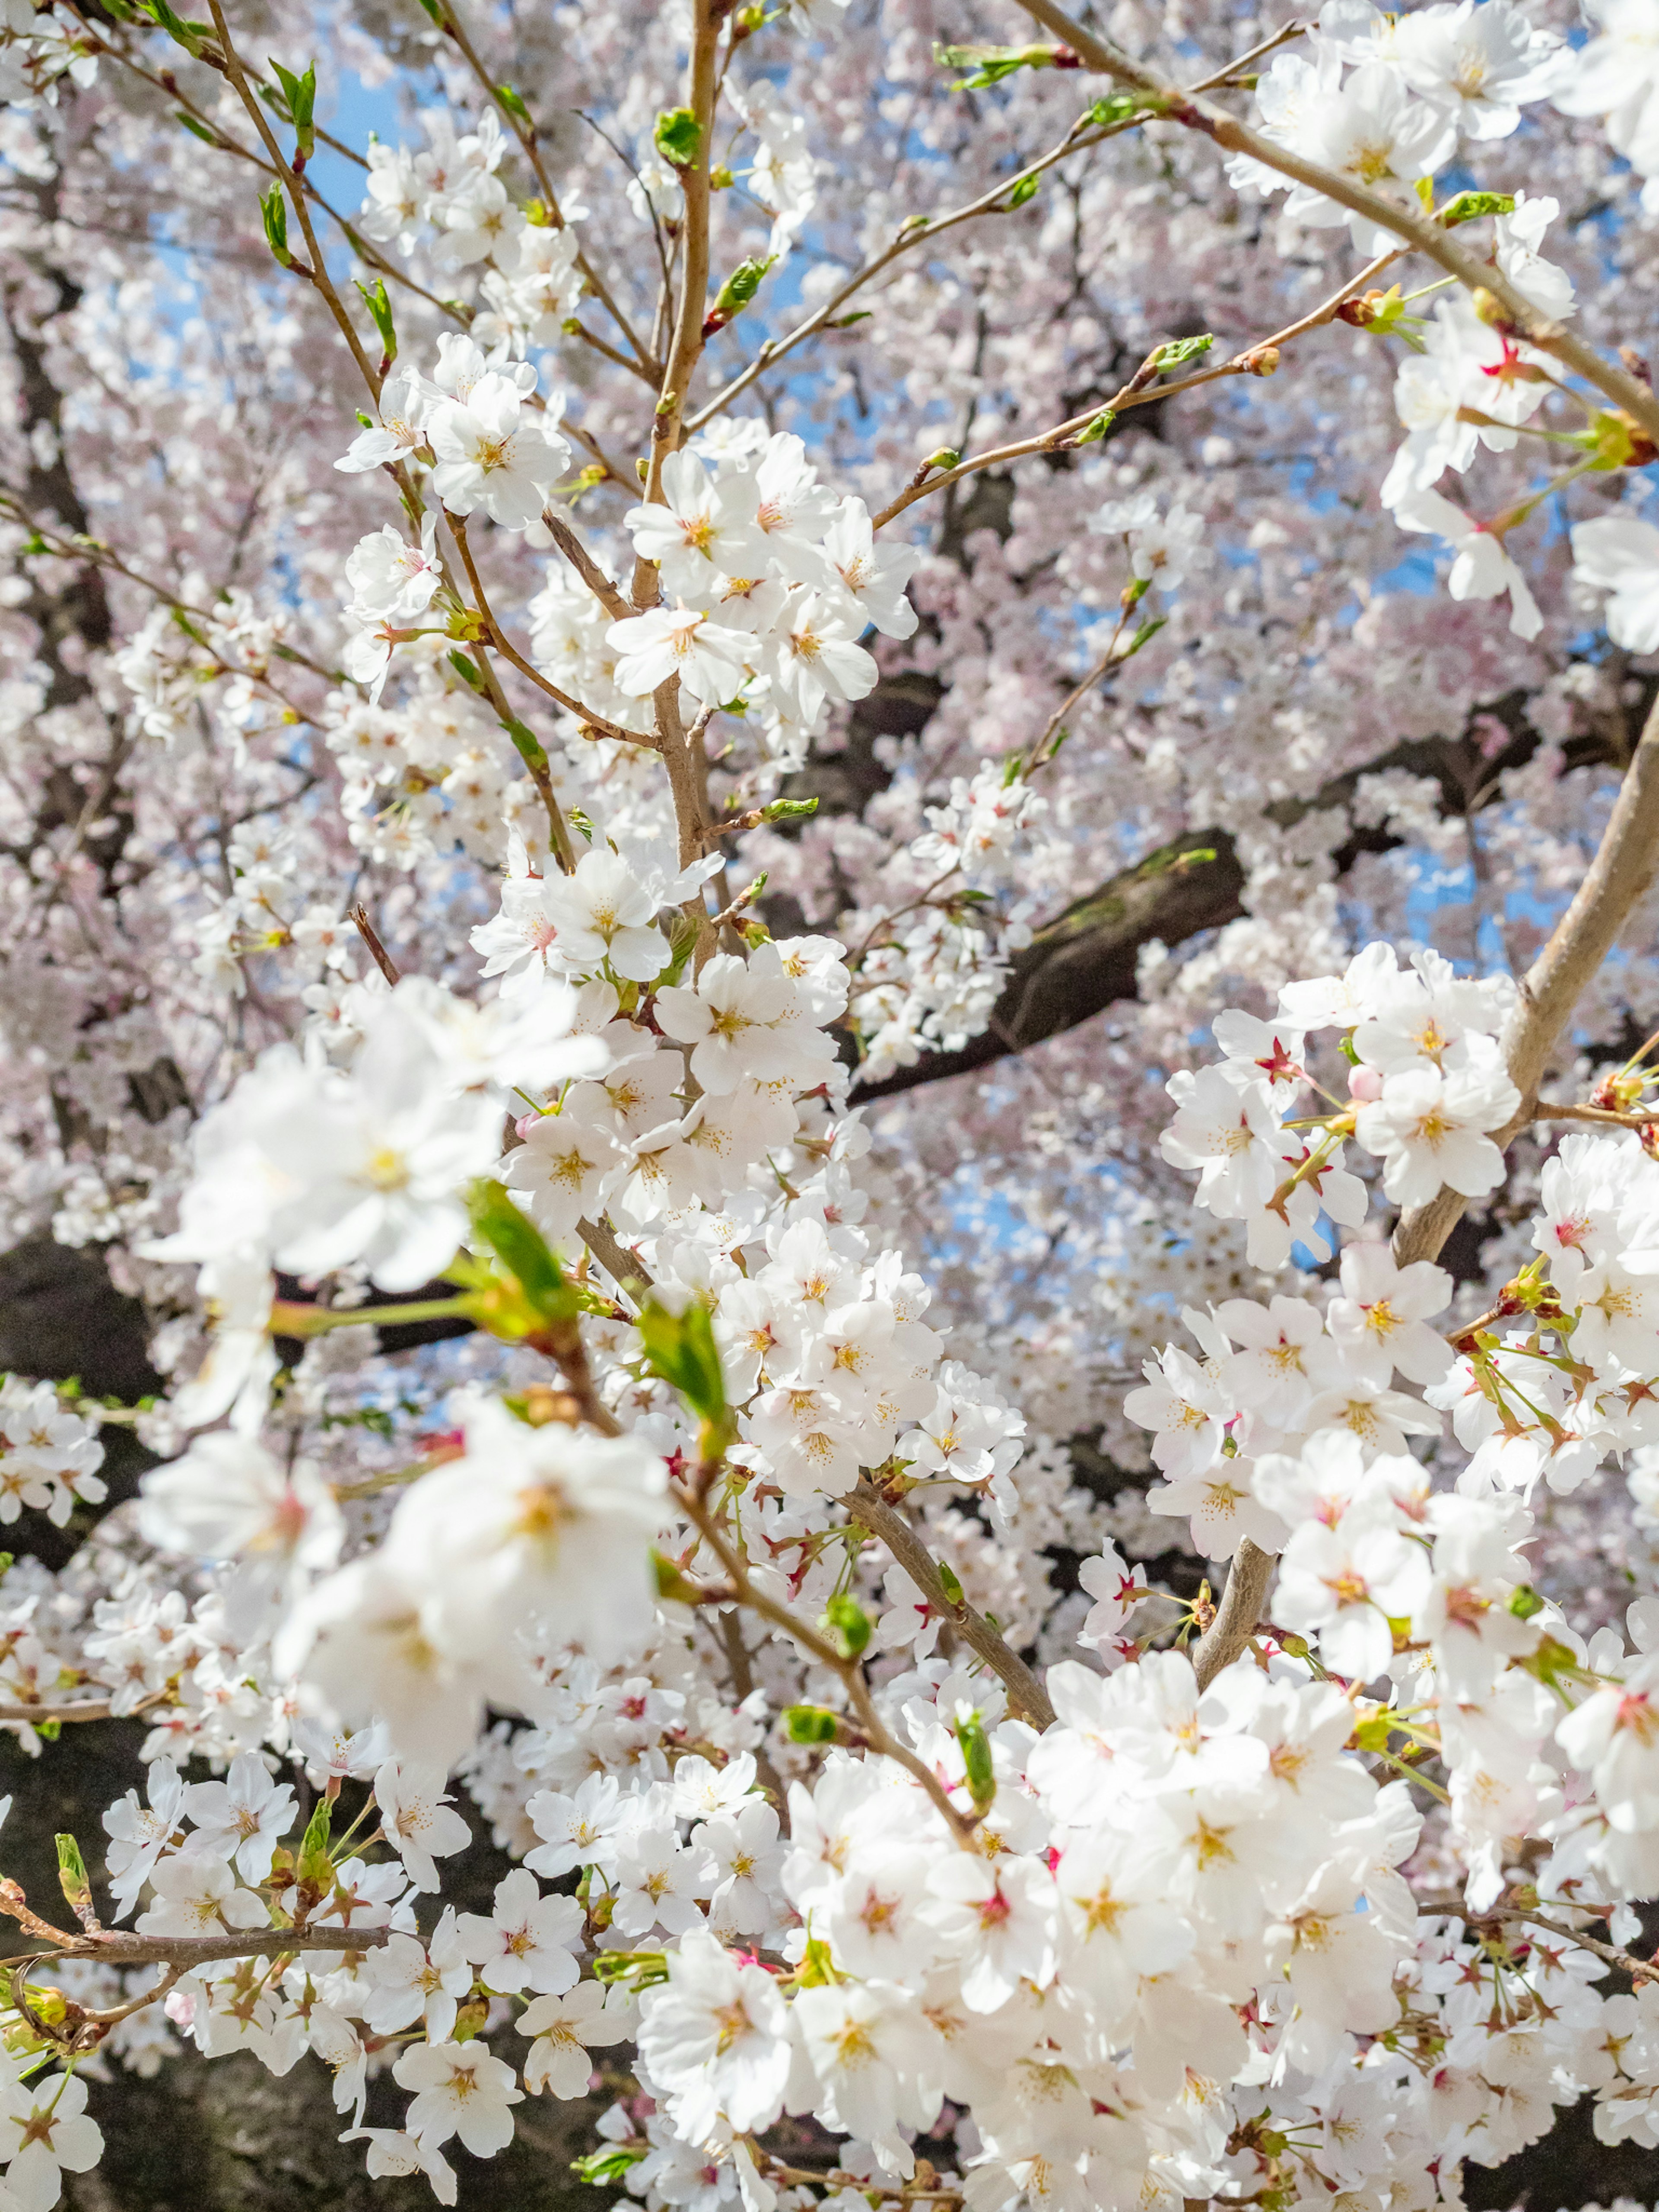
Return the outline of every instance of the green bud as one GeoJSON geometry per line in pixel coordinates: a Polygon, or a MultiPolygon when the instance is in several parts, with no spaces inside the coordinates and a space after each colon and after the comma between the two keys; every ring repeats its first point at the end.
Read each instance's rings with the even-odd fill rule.
{"type": "Polygon", "coordinates": [[[1513,212],[1516,204],[1513,195],[1500,192],[1477,191],[1466,191],[1458,193],[1438,211],[1437,220],[1447,228],[1486,216],[1505,216],[1513,212]]]}
{"type": "Polygon", "coordinates": [[[653,131],[653,144],[671,167],[687,169],[696,164],[703,132],[696,112],[688,106],[665,111],[659,115],[653,131]]]}
{"type": "Polygon", "coordinates": [[[495,87],[495,96],[499,106],[532,134],[535,129],[533,119],[526,102],[517,90],[510,83],[503,82],[495,87]]]}
{"type": "Polygon", "coordinates": [[[769,256],[762,260],[744,259],[723,284],[704,322],[705,336],[731,322],[752,301],[763,278],[775,261],[776,256],[769,256]]]}
{"type": "Polygon", "coordinates": [[[92,1910],[91,1885],[78,1841],[72,1833],[58,1833],[55,1839],[60,1886],[64,1899],[78,1919],[92,1910]]]}
{"type": "Polygon", "coordinates": [[[1020,178],[1012,187],[1005,205],[1008,211],[1012,211],[1025,204],[1035,197],[1039,188],[1040,178],[1036,174],[1029,174],[1020,178]]]}
{"type": "Polygon", "coordinates": [[[802,1746],[830,1744],[836,1741],[839,1727],[837,1717],[828,1709],[805,1705],[797,1705],[786,1709],[783,1717],[787,1734],[791,1741],[802,1746]]]}
{"type": "Polygon", "coordinates": [[[1169,617],[1159,617],[1140,624],[1121,657],[1124,659],[1133,658],[1167,623],[1169,617]]]}
{"type": "Polygon", "coordinates": [[[984,1812],[994,1801],[997,1788],[990,1746],[980,1717],[976,1714],[957,1720],[954,1731],[963,1758],[966,1782],[976,1811],[984,1812]]]}
{"type": "Polygon", "coordinates": [[[1121,91],[1093,102],[1087,112],[1087,121],[1097,128],[1119,129],[1142,112],[1151,113],[1158,112],[1156,106],[1149,103],[1141,95],[1121,91]]]}
{"type": "Polygon", "coordinates": [[[941,1560],[938,1564],[939,1577],[951,1603],[955,1606],[965,1604],[965,1596],[960,1579],[948,1562],[941,1560]]]}
{"type": "Polygon", "coordinates": [[[331,1883],[333,1872],[330,1852],[333,1806],[326,1796],[319,1799],[302,1837],[297,1863],[299,1877],[324,1889],[331,1883]]]}
{"type": "Polygon", "coordinates": [[[840,1638],[844,1656],[849,1659],[859,1657],[868,1646],[874,1627],[867,1613],[848,1593],[842,1592],[832,1596],[825,1607],[823,1620],[840,1638]]]}
{"type": "Polygon", "coordinates": [[[549,770],[549,761],[544,749],[533,732],[518,717],[507,716],[503,719],[502,726],[528,768],[535,774],[539,775],[549,770]]]}
{"type": "Polygon", "coordinates": [[[1072,443],[1079,447],[1102,440],[1115,422],[1116,416],[1113,409],[1103,409],[1076,434],[1072,443]]]}
{"type": "Polygon", "coordinates": [[[935,43],[934,60],[941,67],[968,70],[970,74],[951,83],[951,90],[988,88],[1021,70],[1078,66],[1076,56],[1066,47],[1042,45],[1004,48],[975,45],[945,45],[935,43]]]}
{"type": "Polygon", "coordinates": [[[472,1231],[512,1275],[536,1314],[544,1322],[569,1322],[580,1310],[580,1301],[538,1229],[501,1183],[484,1177],[473,1184],[468,1199],[472,1231]]]}
{"type": "Polygon", "coordinates": [[[1529,1620],[1544,1609],[1546,1601],[1535,1589],[1523,1583],[1515,1588],[1507,1601],[1507,1608],[1510,1614],[1522,1620],[1529,1620]]]}
{"type": "Polygon", "coordinates": [[[769,803],[761,810],[763,821],[769,823],[804,819],[816,813],[819,800],[815,797],[803,799],[779,799],[769,803]]]}
{"type": "Polygon", "coordinates": [[[623,2179],[627,2173],[647,2155],[646,2148],[614,2146],[586,2154],[570,2162],[570,2171],[581,2181],[592,2186],[613,2187],[623,2179]]]}

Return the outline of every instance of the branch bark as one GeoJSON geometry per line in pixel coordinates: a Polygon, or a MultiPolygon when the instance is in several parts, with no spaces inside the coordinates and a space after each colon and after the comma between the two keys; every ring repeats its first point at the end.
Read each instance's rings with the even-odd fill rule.
{"type": "Polygon", "coordinates": [[[849,1513],[887,1547],[933,1609],[951,1622],[965,1643],[1004,1683],[1016,1714],[1042,1731],[1052,1724],[1056,1715],[1039,1679],[991,1625],[964,1601],[954,1600],[946,1589],[937,1565],[908,1522],[884,1501],[867,1479],[862,1480],[847,1502],[849,1513]]]}

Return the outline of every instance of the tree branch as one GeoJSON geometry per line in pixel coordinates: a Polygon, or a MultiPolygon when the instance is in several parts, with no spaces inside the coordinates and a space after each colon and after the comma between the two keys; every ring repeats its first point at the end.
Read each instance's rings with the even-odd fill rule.
{"type": "Polygon", "coordinates": [[[1149,105],[1177,123],[1202,132],[1227,151],[1248,156],[1370,220],[1425,254],[1471,289],[1484,289],[1499,302],[1509,322],[1526,340],[1589,381],[1659,442],[1659,396],[1633,374],[1604,360],[1589,344],[1540,312],[1495,264],[1467,250],[1429,216],[1395,201],[1346,174],[1324,168],[1243,123],[1213,101],[1169,82],[1076,21],[1052,0],[1020,0],[1028,13],[1071,47],[1088,67],[1147,95],[1149,105]]]}
{"type": "Polygon", "coordinates": [[[1016,1713],[1041,1731],[1052,1724],[1056,1716],[1044,1688],[1033,1672],[990,1624],[964,1601],[951,1597],[935,1561],[909,1522],[884,1499],[866,1477],[846,1501],[849,1514],[884,1544],[933,1610],[951,1622],[964,1641],[1005,1685],[1016,1713]]]}

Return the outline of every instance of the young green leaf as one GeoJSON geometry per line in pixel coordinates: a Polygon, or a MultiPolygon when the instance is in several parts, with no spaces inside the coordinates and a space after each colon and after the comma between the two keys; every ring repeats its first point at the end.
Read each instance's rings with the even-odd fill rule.
{"type": "Polygon", "coordinates": [[[359,280],[353,280],[368,308],[381,341],[384,367],[389,368],[397,356],[398,346],[394,321],[383,277],[377,277],[372,286],[367,286],[359,280]]]}
{"type": "Polygon", "coordinates": [[[286,204],[281,185],[275,184],[259,202],[265,235],[270,250],[280,265],[285,268],[294,267],[294,258],[288,244],[286,204]]]}
{"type": "Polygon", "coordinates": [[[665,111],[659,115],[653,131],[653,143],[669,166],[683,169],[696,165],[702,137],[702,126],[694,110],[684,106],[665,111]]]}
{"type": "Polygon", "coordinates": [[[1152,364],[1156,371],[1162,372],[1182,365],[1209,350],[1214,343],[1213,336],[1207,332],[1170,341],[1159,348],[1152,364]]]}
{"type": "Polygon", "coordinates": [[[538,1229],[501,1183],[484,1178],[473,1185],[469,1204],[473,1231],[516,1279],[526,1299],[540,1317],[548,1321],[570,1320],[581,1309],[579,1297],[564,1278],[557,1261],[538,1229]]]}
{"type": "Polygon", "coordinates": [[[695,1298],[678,1315],[655,1301],[647,1303],[636,1320],[647,1366],[678,1392],[706,1425],[723,1424],[727,1411],[723,1373],[708,1307],[695,1298]]]}

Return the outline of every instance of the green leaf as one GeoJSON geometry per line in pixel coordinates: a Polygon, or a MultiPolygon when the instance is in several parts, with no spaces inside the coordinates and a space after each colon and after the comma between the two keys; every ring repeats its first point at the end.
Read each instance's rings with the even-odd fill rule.
{"type": "Polygon", "coordinates": [[[1524,1583],[1516,1586],[1507,1601],[1507,1610],[1515,1617],[1523,1620],[1530,1619],[1544,1609],[1546,1601],[1534,1587],[1524,1583]]]}
{"type": "Polygon", "coordinates": [[[954,1731],[963,1758],[966,1780],[975,1808],[982,1813],[994,1799],[997,1787],[991,1749],[982,1723],[976,1714],[956,1721],[954,1731]]]}
{"type": "Polygon", "coordinates": [[[769,803],[762,809],[762,820],[769,823],[805,819],[815,813],[819,802],[814,798],[799,799],[781,799],[769,803]]]}
{"type": "Polygon", "coordinates": [[[659,115],[653,131],[653,143],[665,160],[675,168],[689,168],[696,163],[703,131],[694,109],[684,106],[665,111],[659,115]]]}
{"type": "Polygon", "coordinates": [[[440,0],[419,0],[419,3],[432,21],[441,28],[446,25],[447,18],[440,0]]]}
{"type": "Polygon", "coordinates": [[[1159,372],[1180,366],[1209,350],[1215,342],[1212,334],[1204,333],[1171,341],[1158,349],[1152,363],[1153,369],[1159,372]]]}
{"type": "Polygon", "coordinates": [[[297,155],[307,161],[314,151],[315,139],[313,116],[316,87],[316,63],[310,63],[302,76],[296,76],[272,58],[270,64],[280,82],[289,112],[289,118],[295,131],[297,155]]]}
{"type": "Polygon", "coordinates": [[[483,679],[477,665],[465,654],[458,651],[452,651],[447,657],[449,664],[464,683],[473,691],[482,693],[484,690],[483,679]]]}
{"type": "Polygon", "coordinates": [[[938,1572],[947,1597],[952,1605],[960,1606],[966,1602],[963,1586],[958,1577],[949,1563],[942,1560],[938,1563],[938,1572]]]}
{"type": "Polygon", "coordinates": [[[1109,408],[1103,409],[1079,432],[1073,442],[1079,447],[1103,439],[1116,420],[1115,411],[1109,408]]]}
{"type": "Polygon", "coordinates": [[[830,1744],[836,1741],[839,1731],[837,1716],[828,1709],[805,1705],[797,1705],[786,1709],[783,1717],[787,1735],[791,1741],[801,1745],[830,1744]]]}
{"type": "Polygon", "coordinates": [[[1086,121],[1097,127],[1106,129],[1118,128],[1144,112],[1149,113],[1156,112],[1140,95],[1120,91],[1094,102],[1087,112],[1086,121]]]}
{"type": "Polygon", "coordinates": [[[707,319],[720,327],[735,318],[754,298],[764,277],[778,257],[769,255],[763,259],[749,258],[743,261],[724,282],[707,319]]]}
{"type": "Polygon", "coordinates": [[[859,1657],[867,1648],[873,1632],[873,1624],[863,1607],[847,1592],[839,1592],[831,1596],[824,1609],[823,1620],[841,1640],[844,1656],[851,1659],[859,1657]]]}
{"type": "Polygon", "coordinates": [[[469,1206],[473,1231],[517,1281],[529,1304],[544,1321],[568,1321],[580,1310],[580,1302],[538,1230],[501,1183],[483,1178],[472,1186],[469,1206]]]}
{"type": "Polygon", "coordinates": [[[285,268],[292,268],[294,258],[288,246],[286,205],[281,186],[274,185],[269,192],[261,198],[260,204],[264,232],[270,248],[279,264],[285,268]]]}
{"type": "Polygon", "coordinates": [[[495,93],[499,105],[526,130],[533,134],[535,126],[528,106],[516,88],[508,82],[497,84],[495,93]]]}
{"type": "Polygon", "coordinates": [[[204,43],[214,35],[211,25],[181,19],[166,0],[138,0],[143,12],[195,57],[199,56],[204,43]]]}
{"type": "Polygon", "coordinates": [[[714,1426],[726,1422],[726,1407],[723,1374],[708,1309],[695,1298],[678,1315],[654,1300],[645,1304],[636,1318],[647,1367],[679,1394],[705,1424],[714,1426]]]}
{"type": "Polygon", "coordinates": [[[1125,660],[1134,656],[1167,623],[1170,617],[1164,616],[1148,621],[1139,625],[1121,658],[1125,660]]]}
{"type": "Polygon", "coordinates": [[[1021,177],[1012,189],[1005,205],[1011,211],[1026,204],[1036,195],[1041,179],[1036,173],[1021,177]]]}
{"type": "Polygon", "coordinates": [[[354,280],[355,286],[364,301],[381,341],[383,355],[383,368],[389,368],[398,351],[393,318],[383,278],[377,277],[372,288],[365,285],[359,280],[354,280]]]}
{"type": "Polygon", "coordinates": [[[217,150],[222,149],[222,142],[214,132],[185,111],[176,111],[176,120],[192,135],[217,150]]]}
{"type": "Polygon", "coordinates": [[[1449,228],[1486,216],[1505,216],[1513,212],[1516,204],[1514,197],[1506,193],[1480,191],[1465,191],[1458,193],[1439,210],[1437,219],[1443,226],[1449,228]]]}

